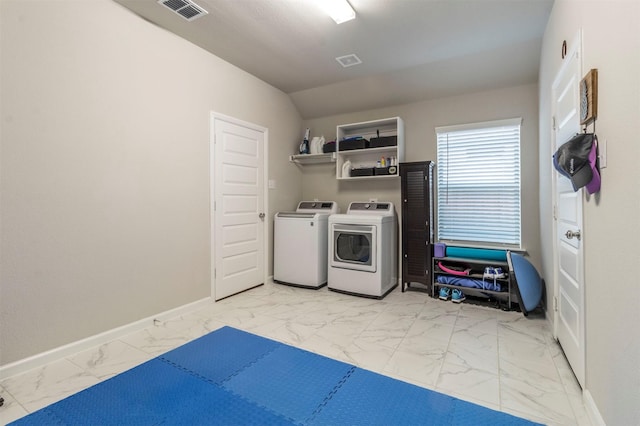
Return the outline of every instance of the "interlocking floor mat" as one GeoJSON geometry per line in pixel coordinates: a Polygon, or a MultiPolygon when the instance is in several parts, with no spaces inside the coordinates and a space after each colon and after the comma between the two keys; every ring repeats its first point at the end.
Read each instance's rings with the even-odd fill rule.
{"type": "Polygon", "coordinates": [[[229,327],[224,327],[132,369],[33,413],[11,424],[15,426],[34,425],[308,425],[531,425],[535,423],[397,380],[338,361],[229,327]]]}

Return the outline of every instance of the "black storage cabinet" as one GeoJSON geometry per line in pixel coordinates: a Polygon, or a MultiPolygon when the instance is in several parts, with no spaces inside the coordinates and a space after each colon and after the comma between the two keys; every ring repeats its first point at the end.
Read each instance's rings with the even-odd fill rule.
{"type": "Polygon", "coordinates": [[[402,289],[403,293],[413,283],[419,283],[430,295],[432,290],[432,267],[434,228],[434,200],[433,185],[435,163],[430,161],[400,163],[399,170],[401,181],[402,217],[401,231],[402,235],[402,289]]]}

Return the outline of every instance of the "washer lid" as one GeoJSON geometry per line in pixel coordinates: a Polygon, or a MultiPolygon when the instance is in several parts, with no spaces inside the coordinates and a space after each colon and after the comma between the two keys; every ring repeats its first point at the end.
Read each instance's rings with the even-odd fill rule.
{"type": "Polygon", "coordinates": [[[280,212],[276,213],[276,218],[287,218],[308,219],[313,219],[319,216],[319,217],[324,216],[317,213],[311,213],[313,212],[308,213],[298,212],[280,212]]]}
{"type": "Polygon", "coordinates": [[[296,212],[313,213],[321,213],[332,214],[339,213],[339,209],[337,203],[333,201],[301,201],[297,207],[296,212]]]}

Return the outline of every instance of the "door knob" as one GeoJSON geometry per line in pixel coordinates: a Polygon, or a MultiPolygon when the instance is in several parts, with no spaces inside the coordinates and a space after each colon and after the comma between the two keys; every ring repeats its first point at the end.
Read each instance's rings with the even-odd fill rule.
{"type": "Polygon", "coordinates": [[[574,231],[568,230],[565,234],[566,238],[569,239],[575,238],[579,240],[581,239],[581,234],[580,230],[576,231],[574,231]]]}
{"type": "Polygon", "coordinates": [[[259,213],[259,218],[263,219],[265,217],[265,213],[259,213]]]}

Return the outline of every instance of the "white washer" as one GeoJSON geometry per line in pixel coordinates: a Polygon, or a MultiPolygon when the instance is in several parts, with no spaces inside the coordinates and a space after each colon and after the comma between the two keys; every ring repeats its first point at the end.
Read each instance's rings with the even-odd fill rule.
{"type": "Polygon", "coordinates": [[[278,283],[300,287],[311,288],[320,288],[327,284],[328,222],[328,216],[339,212],[337,203],[332,201],[301,201],[295,212],[279,212],[275,214],[274,221],[274,281],[278,283]]]}
{"type": "Polygon", "coordinates": [[[346,214],[335,214],[329,217],[329,257],[328,286],[330,290],[356,295],[381,299],[398,285],[397,250],[397,221],[393,204],[389,202],[352,202],[346,214]]]}

